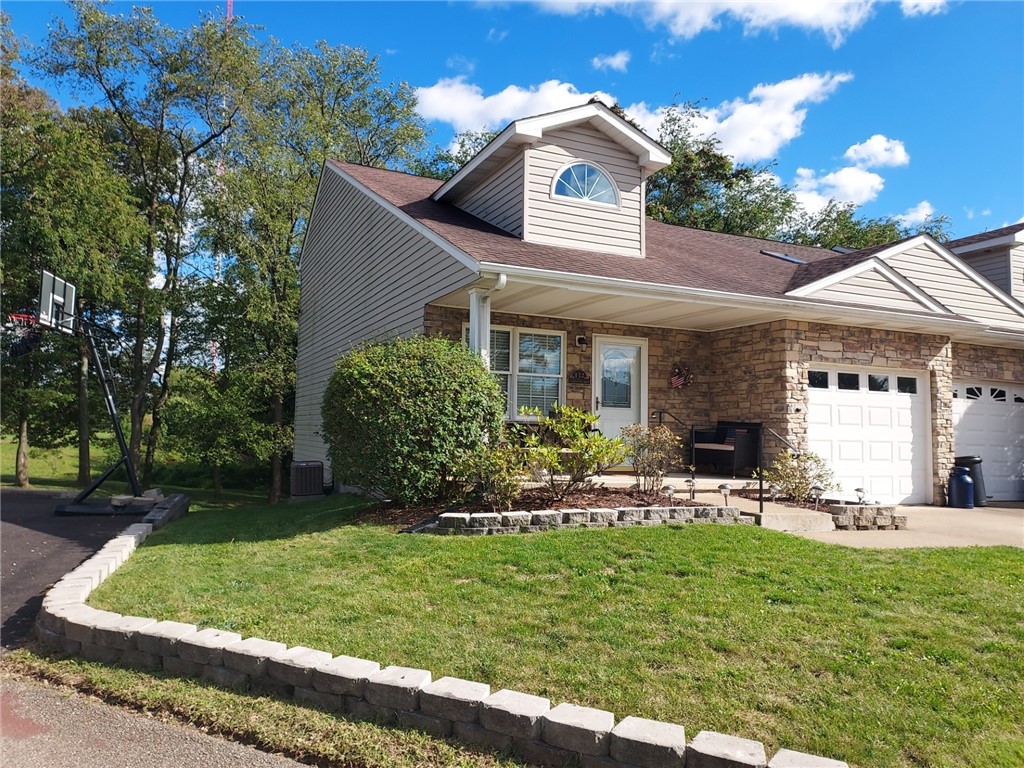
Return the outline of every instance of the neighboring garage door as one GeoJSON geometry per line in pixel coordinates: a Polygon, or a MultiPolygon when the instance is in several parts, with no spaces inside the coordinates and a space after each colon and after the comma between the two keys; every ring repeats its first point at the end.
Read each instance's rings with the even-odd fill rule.
{"type": "Polygon", "coordinates": [[[982,470],[987,494],[995,500],[1024,500],[1024,387],[995,382],[971,381],[955,381],[954,386],[953,413],[955,450],[957,456],[976,455],[982,457],[982,470]]]}
{"type": "Polygon", "coordinates": [[[844,497],[855,498],[855,488],[865,488],[867,499],[890,503],[926,503],[931,501],[929,402],[926,375],[888,370],[812,367],[808,374],[808,449],[823,457],[834,471],[844,497]]]}

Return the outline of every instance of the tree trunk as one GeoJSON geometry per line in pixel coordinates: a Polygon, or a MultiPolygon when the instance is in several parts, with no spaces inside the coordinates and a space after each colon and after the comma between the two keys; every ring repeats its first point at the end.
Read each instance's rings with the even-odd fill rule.
{"type": "Polygon", "coordinates": [[[271,473],[270,488],[268,496],[268,503],[275,504],[280,501],[282,489],[282,458],[279,445],[283,419],[283,397],[278,391],[272,395],[272,417],[276,444],[271,459],[271,473]]]}
{"type": "Polygon", "coordinates": [[[222,487],[221,468],[219,464],[213,466],[213,478],[214,496],[215,500],[220,501],[222,497],[222,487]]]}
{"type": "Polygon", "coordinates": [[[77,485],[86,487],[91,481],[90,430],[89,396],[88,383],[90,357],[87,344],[82,340],[79,345],[78,390],[78,472],[77,485]]]}
{"type": "Polygon", "coordinates": [[[20,487],[29,487],[28,460],[28,412],[27,408],[23,407],[19,415],[19,435],[16,453],[16,484],[20,487]]]}
{"type": "Polygon", "coordinates": [[[147,488],[152,486],[155,455],[161,432],[162,424],[162,409],[169,399],[170,389],[169,382],[174,358],[176,354],[176,345],[178,337],[179,320],[176,315],[172,315],[169,324],[167,350],[161,378],[160,392],[154,400],[152,408],[152,420],[147,442],[142,484],[147,488]]]}

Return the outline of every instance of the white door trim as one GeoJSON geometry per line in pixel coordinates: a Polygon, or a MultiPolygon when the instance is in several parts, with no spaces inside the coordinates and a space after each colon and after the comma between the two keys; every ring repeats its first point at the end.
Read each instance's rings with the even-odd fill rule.
{"type": "MultiPolygon", "coordinates": [[[[640,380],[639,394],[640,398],[639,409],[640,424],[647,425],[649,414],[649,376],[648,339],[641,337],[618,336],[605,334],[593,334],[592,339],[593,344],[592,367],[592,386],[591,411],[600,417],[600,409],[597,404],[599,396],[601,383],[601,360],[600,347],[602,343],[617,344],[633,344],[638,345],[640,352],[639,370],[640,380]]],[[[609,437],[617,437],[616,434],[609,437]]]]}

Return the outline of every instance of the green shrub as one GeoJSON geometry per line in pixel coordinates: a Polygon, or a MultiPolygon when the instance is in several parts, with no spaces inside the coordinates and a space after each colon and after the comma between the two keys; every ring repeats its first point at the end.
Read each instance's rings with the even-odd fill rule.
{"type": "Polygon", "coordinates": [[[598,418],[595,414],[574,407],[554,405],[553,416],[539,415],[538,430],[528,435],[525,441],[528,465],[535,480],[542,483],[556,501],[592,485],[592,476],[624,460],[627,448],[621,438],[607,438],[594,429],[598,418]]]}
{"type": "Polygon", "coordinates": [[[504,438],[492,444],[481,445],[479,449],[469,456],[459,475],[471,482],[483,501],[490,505],[493,512],[509,511],[521,491],[522,483],[527,474],[526,453],[523,447],[516,442],[504,438]]]}
{"type": "MultiPolygon", "coordinates": [[[[800,503],[810,501],[813,497],[811,489],[816,485],[827,491],[839,487],[832,470],[824,459],[818,455],[810,452],[795,454],[789,451],[780,453],[770,467],[764,470],[764,479],[767,484],[777,484],[781,489],[782,494],[800,503]]],[[[754,477],[758,477],[755,470],[754,477]]]]}
{"type": "Polygon", "coordinates": [[[667,425],[659,425],[652,428],[639,424],[631,424],[621,429],[628,450],[627,457],[631,462],[634,475],[640,491],[644,493],[654,493],[661,489],[664,476],[668,472],[673,452],[679,447],[680,441],[667,425]]]}
{"type": "Polygon", "coordinates": [[[339,359],[326,389],[322,405],[323,433],[334,475],[344,483],[405,503],[446,502],[458,496],[465,485],[454,473],[481,444],[499,437],[505,411],[504,400],[496,379],[487,370],[480,357],[463,344],[440,337],[415,337],[362,345],[339,359]]]}

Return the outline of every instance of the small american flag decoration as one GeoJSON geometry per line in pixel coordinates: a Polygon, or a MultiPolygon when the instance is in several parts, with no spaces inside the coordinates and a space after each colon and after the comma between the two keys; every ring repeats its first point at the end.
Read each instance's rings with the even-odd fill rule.
{"type": "Polygon", "coordinates": [[[687,366],[679,365],[673,369],[670,383],[672,388],[682,388],[690,386],[693,378],[691,370],[687,366]]]}

